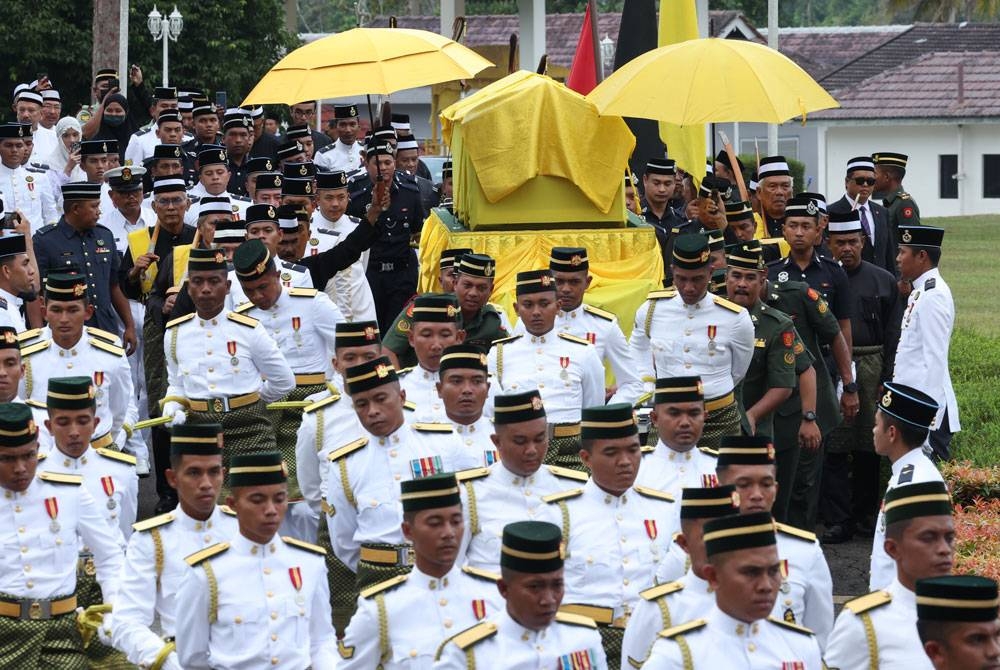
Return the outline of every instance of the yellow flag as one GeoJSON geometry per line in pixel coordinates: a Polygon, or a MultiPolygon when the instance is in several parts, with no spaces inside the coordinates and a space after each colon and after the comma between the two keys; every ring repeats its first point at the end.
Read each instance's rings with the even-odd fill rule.
{"type": "MultiPolygon", "coordinates": [[[[703,124],[684,126],[661,122],[659,125],[661,138],[667,146],[668,156],[676,161],[677,166],[692,175],[698,184],[705,174],[706,154],[705,129],[703,124]]],[[[658,47],[667,46],[699,37],[696,8],[696,0],[660,0],[658,47]]]]}

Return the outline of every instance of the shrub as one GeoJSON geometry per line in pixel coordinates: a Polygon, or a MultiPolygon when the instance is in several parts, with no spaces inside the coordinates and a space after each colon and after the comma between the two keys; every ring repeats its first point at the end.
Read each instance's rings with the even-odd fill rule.
{"type": "Polygon", "coordinates": [[[976,498],[970,505],[955,505],[954,521],[956,530],[954,574],[975,574],[1000,581],[1000,561],[996,560],[1000,553],[1000,500],[976,498]]]}

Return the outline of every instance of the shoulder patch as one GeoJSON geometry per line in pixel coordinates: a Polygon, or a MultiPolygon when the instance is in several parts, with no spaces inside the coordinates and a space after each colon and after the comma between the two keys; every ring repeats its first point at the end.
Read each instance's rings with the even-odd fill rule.
{"type": "Polygon", "coordinates": [[[519,334],[517,335],[510,336],[503,338],[497,339],[492,342],[493,345],[510,343],[519,339],[523,336],[519,334]]]}
{"type": "Polygon", "coordinates": [[[324,556],[328,553],[323,547],[288,536],[281,536],[281,538],[287,545],[316,554],[324,556]]]}
{"type": "Polygon", "coordinates": [[[542,501],[546,503],[552,503],[580,496],[583,492],[583,488],[578,488],[552,494],[542,497],[542,501]]]}
{"type": "Polygon", "coordinates": [[[290,296],[297,297],[307,297],[309,298],[317,296],[318,290],[314,288],[296,287],[289,290],[288,293],[290,296]]]}
{"type": "Polygon", "coordinates": [[[42,472],[38,474],[38,478],[49,483],[56,484],[79,485],[83,484],[83,479],[81,475],[76,475],[48,472],[42,472]]]}
{"type": "Polygon", "coordinates": [[[20,353],[22,357],[28,356],[43,351],[49,347],[51,343],[50,339],[36,342],[20,349],[20,353]]]}
{"type": "Polygon", "coordinates": [[[500,575],[492,572],[468,566],[462,568],[462,572],[475,578],[495,583],[500,579],[500,575]]]}
{"type": "Polygon", "coordinates": [[[714,458],[718,457],[719,453],[717,450],[707,447],[698,447],[698,450],[703,453],[714,458]]]}
{"type": "Polygon", "coordinates": [[[608,321],[614,321],[616,317],[614,313],[592,306],[588,304],[584,304],[583,307],[584,311],[608,321]]]}
{"type": "Polygon", "coordinates": [[[646,300],[671,299],[676,297],[677,293],[675,289],[661,289],[648,293],[646,300]]]}
{"type": "Polygon", "coordinates": [[[228,550],[231,545],[227,542],[221,542],[194,553],[186,557],[185,561],[189,566],[193,567],[208,559],[218,555],[228,550]]]}
{"type": "Polygon", "coordinates": [[[303,412],[310,413],[338,402],[342,396],[337,394],[315,402],[307,406],[303,410],[303,412]]]}
{"type": "Polygon", "coordinates": [[[100,448],[95,451],[103,457],[112,460],[125,463],[131,465],[136,465],[137,461],[136,457],[126,453],[106,448],[100,448]]]}
{"type": "Polygon", "coordinates": [[[596,629],[597,625],[594,620],[586,616],[560,611],[558,611],[555,616],[555,621],[565,624],[570,625],[596,629]]]}
{"type": "Polygon", "coordinates": [[[931,278],[926,280],[922,290],[927,291],[934,289],[936,286],[936,278],[931,278]]]}
{"type": "Polygon", "coordinates": [[[643,590],[639,594],[644,600],[651,601],[655,600],[667,595],[683,590],[684,584],[680,581],[673,581],[643,590]]]}
{"type": "Polygon", "coordinates": [[[587,340],[567,333],[561,332],[558,335],[558,337],[564,340],[588,346],[592,344],[587,340]]]}
{"type": "Polygon", "coordinates": [[[88,343],[94,347],[119,357],[125,356],[125,351],[123,348],[116,346],[105,340],[96,337],[88,338],[88,343]]]}
{"type": "Polygon", "coordinates": [[[767,620],[772,623],[788,630],[790,630],[803,635],[814,636],[815,634],[811,629],[791,623],[785,621],[774,617],[768,617],[767,620]]]}
{"type": "Polygon", "coordinates": [[[33,328],[35,329],[26,330],[22,332],[17,334],[17,340],[21,343],[39,336],[43,330],[40,328],[33,328]]]}
{"type": "Polygon", "coordinates": [[[472,627],[456,635],[452,640],[460,649],[465,650],[480,642],[493,636],[497,633],[496,625],[489,621],[479,623],[472,627]]]}
{"type": "Polygon", "coordinates": [[[901,471],[898,480],[897,484],[906,484],[911,483],[915,472],[915,466],[911,464],[905,466],[901,471]]]}
{"type": "Polygon", "coordinates": [[[705,627],[708,622],[704,619],[697,619],[686,623],[662,630],[659,634],[659,637],[669,639],[705,627]]]}
{"type": "Polygon", "coordinates": [[[259,324],[259,320],[234,312],[229,312],[227,315],[227,319],[233,322],[249,327],[255,327],[259,324]]]}
{"type": "Polygon", "coordinates": [[[557,477],[576,480],[577,481],[585,482],[589,480],[589,475],[584,472],[563,467],[550,465],[546,467],[550,473],[557,477]]]}
{"type": "Polygon", "coordinates": [[[643,486],[633,486],[633,488],[636,492],[645,497],[663,500],[673,503],[676,499],[671,495],[663,491],[643,486]]]}
{"type": "Polygon", "coordinates": [[[132,527],[133,531],[138,532],[144,532],[167,524],[175,520],[175,516],[172,512],[159,515],[133,524],[132,527]]]}
{"type": "Polygon", "coordinates": [[[483,467],[479,468],[467,469],[455,473],[456,479],[459,482],[469,481],[482,478],[488,476],[490,471],[488,467],[483,467]]]}
{"type": "Polygon", "coordinates": [[[858,615],[884,605],[890,603],[892,599],[891,594],[885,591],[876,591],[849,601],[844,604],[844,608],[849,610],[856,615],[858,615]]]}
{"type": "Polygon", "coordinates": [[[195,311],[188,314],[169,321],[165,326],[168,329],[190,320],[192,320],[196,315],[195,311]]]}
{"type": "Polygon", "coordinates": [[[94,327],[86,327],[86,331],[89,335],[106,340],[117,346],[121,347],[121,339],[115,334],[109,331],[94,327]]]}
{"type": "Polygon", "coordinates": [[[743,307],[720,296],[714,296],[713,301],[715,304],[725,308],[736,313],[739,313],[745,309],[743,307]]]}
{"type": "Polygon", "coordinates": [[[378,583],[365,589],[361,590],[359,595],[363,598],[367,599],[373,596],[396,587],[407,581],[409,575],[399,575],[378,583]]]}
{"type": "Polygon", "coordinates": [[[454,433],[454,428],[451,424],[445,423],[419,422],[412,423],[413,429],[419,432],[440,433],[454,433]]]}
{"type": "Polygon", "coordinates": [[[814,533],[781,523],[776,523],[777,532],[810,542],[816,542],[817,538],[814,533]]]}
{"type": "Polygon", "coordinates": [[[338,460],[346,456],[359,450],[367,445],[369,441],[367,437],[362,437],[330,453],[328,460],[331,462],[338,460]]]}
{"type": "Polygon", "coordinates": [[[243,314],[257,307],[253,302],[248,301],[241,304],[234,308],[234,312],[239,314],[243,314]]]}

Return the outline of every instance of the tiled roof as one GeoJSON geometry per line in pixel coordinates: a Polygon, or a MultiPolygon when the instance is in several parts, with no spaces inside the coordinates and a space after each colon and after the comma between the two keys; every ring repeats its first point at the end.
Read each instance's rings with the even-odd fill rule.
{"type": "Polygon", "coordinates": [[[930,52],[849,88],[842,89],[836,96],[842,108],[815,113],[809,117],[820,119],[926,119],[943,118],[1000,117],[1000,51],[930,52]]]}
{"type": "MultiPolygon", "coordinates": [[[[779,50],[798,64],[817,80],[878,47],[909,29],[912,26],[895,26],[779,28],[779,50]]],[[[760,32],[766,36],[766,29],[760,32]]]]}

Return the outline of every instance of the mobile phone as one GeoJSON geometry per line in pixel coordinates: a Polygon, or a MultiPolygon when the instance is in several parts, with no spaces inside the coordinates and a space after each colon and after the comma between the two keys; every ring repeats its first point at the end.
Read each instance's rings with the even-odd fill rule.
{"type": "Polygon", "coordinates": [[[215,91],[215,103],[217,107],[223,110],[227,109],[227,100],[228,96],[226,91],[215,91]]]}
{"type": "Polygon", "coordinates": [[[2,221],[2,229],[12,229],[21,222],[20,215],[16,212],[8,212],[3,214],[2,221]]]}
{"type": "Polygon", "coordinates": [[[79,151],[81,147],[81,142],[77,141],[72,143],[70,149],[70,153],[74,153],[79,151]]]}
{"type": "Polygon", "coordinates": [[[120,81],[118,77],[115,77],[110,80],[109,85],[109,89],[120,89],[120,81]]]}

